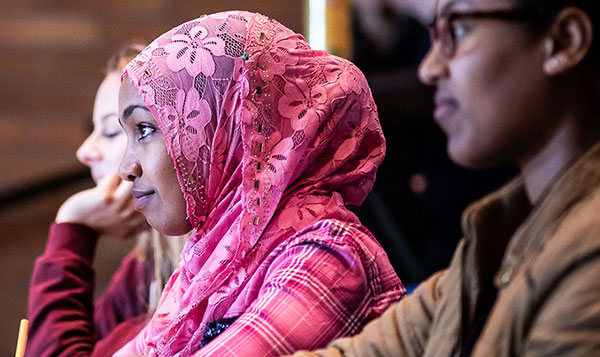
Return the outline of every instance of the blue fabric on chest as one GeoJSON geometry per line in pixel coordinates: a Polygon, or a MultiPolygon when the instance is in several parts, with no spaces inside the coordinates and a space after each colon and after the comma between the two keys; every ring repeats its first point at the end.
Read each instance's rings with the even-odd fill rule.
{"type": "Polygon", "coordinates": [[[213,321],[207,323],[200,346],[201,348],[205,346],[217,337],[231,325],[239,316],[235,316],[237,317],[224,318],[213,321]]]}

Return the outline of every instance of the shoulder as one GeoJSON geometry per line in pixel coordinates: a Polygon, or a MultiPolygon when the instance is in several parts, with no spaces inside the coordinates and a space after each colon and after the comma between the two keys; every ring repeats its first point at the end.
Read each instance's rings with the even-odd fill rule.
{"type": "Polygon", "coordinates": [[[313,249],[333,252],[336,251],[345,251],[356,255],[363,246],[369,246],[370,241],[376,242],[365,228],[359,225],[330,219],[322,220],[293,234],[282,242],[271,252],[270,256],[272,257],[287,253],[292,250],[305,249],[313,250],[313,249]]]}
{"type": "Polygon", "coordinates": [[[384,261],[383,265],[389,264],[386,253],[369,231],[363,226],[359,224],[341,221],[333,219],[325,219],[317,222],[311,226],[297,232],[281,243],[270,255],[272,257],[295,251],[303,250],[318,251],[322,254],[334,255],[343,260],[348,264],[353,265],[360,261],[362,266],[377,266],[380,260],[384,261]]]}
{"type": "Polygon", "coordinates": [[[341,221],[333,219],[326,219],[315,223],[315,224],[300,231],[295,234],[282,244],[292,246],[311,244],[343,249],[353,249],[361,252],[367,255],[370,259],[374,259],[375,255],[383,253],[383,250],[371,233],[363,226],[359,224],[341,221]]]}
{"type": "Polygon", "coordinates": [[[600,326],[600,277],[598,273],[600,266],[600,187],[583,198],[570,208],[560,221],[557,228],[537,256],[528,272],[528,287],[533,292],[525,292],[526,295],[534,294],[540,308],[533,322],[524,346],[528,354],[537,355],[591,355],[598,351],[598,330],[600,326]],[[547,336],[555,336],[551,340],[547,336]]]}
{"type": "MultiPolygon", "coordinates": [[[[573,276],[580,269],[591,264],[597,264],[600,260],[600,187],[574,204],[560,219],[556,228],[535,251],[530,254],[530,265],[528,272],[530,278],[542,287],[546,287],[550,291],[554,291],[553,287],[563,284],[573,276]]],[[[582,284],[587,283],[582,280],[582,284]]]]}
{"type": "Polygon", "coordinates": [[[344,222],[338,220],[328,219],[318,222],[297,233],[281,244],[277,248],[270,256],[275,259],[293,260],[297,263],[299,259],[309,261],[330,262],[346,273],[352,272],[356,275],[360,275],[376,296],[381,295],[383,299],[392,292],[400,297],[406,292],[392,267],[386,253],[369,231],[360,224],[344,222]]]}
{"type": "Polygon", "coordinates": [[[597,256],[600,252],[600,218],[600,186],[572,207],[564,216],[561,220],[547,246],[547,250],[561,252],[561,256],[573,260],[580,260],[591,254],[597,256]]]}

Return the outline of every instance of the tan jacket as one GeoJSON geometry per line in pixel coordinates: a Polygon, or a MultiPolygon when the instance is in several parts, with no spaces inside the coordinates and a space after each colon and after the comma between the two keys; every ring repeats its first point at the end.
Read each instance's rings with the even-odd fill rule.
{"type": "Polygon", "coordinates": [[[315,353],[299,352],[294,356],[455,356],[459,354],[462,327],[472,318],[482,282],[492,280],[499,289],[497,298],[473,351],[473,356],[600,356],[600,143],[582,157],[554,182],[537,206],[531,209],[525,195],[522,180],[518,178],[499,191],[471,205],[463,215],[464,238],[459,244],[449,268],[434,275],[418,287],[415,292],[387,310],[381,317],[369,323],[360,335],[334,341],[327,350],[320,350],[315,353]]]}

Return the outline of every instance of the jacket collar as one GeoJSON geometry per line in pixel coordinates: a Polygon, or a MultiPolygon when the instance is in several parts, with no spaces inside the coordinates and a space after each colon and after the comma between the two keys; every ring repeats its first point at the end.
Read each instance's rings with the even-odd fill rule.
{"type": "Polygon", "coordinates": [[[509,282],[512,274],[523,262],[526,256],[530,256],[532,252],[539,251],[553,234],[561,220],[577,203],[590,194],[600,186],[600,143],[596,143],[561,175],[557,177],[527,218],[511,239],[501,267],[496,275],[495,282],[496,286],[501,287],[509,282]]]}
{"type": "Polygon", "coordinates": [[[532,207],[527,198],[522,177],[517,178],[499,190],[470,205],[463,214],[462,225],[465,239],[464,272],[468,286],[463,287],[478,294],[481,283],[488,281],[495,274],[494,283],[498,288],[509,282],[512,274],[531,252],[540,249],[555,230],[561,218],[579,201],[600,186],[600,143],[596,143],[566,170],[556,178],[536,205],[532,207]]]}
{"type": "Polygon", "coordinates": [[[499,190],[470,205],[463,214],[462,223],[465,245],[463,259],[463,290],[465,299],[473,301],[465,301],[469,315],[473,315],[476,302],[482,285],[493,279],[495,287],[501,287],[509,283],[515,271],[531,253],[542,248],[554,231],[564,215],[578,202],[600,186],[600,143],[596,143],[584,154],[560,175],[556,178],[536,205],[532,207],[527,197],[522,177],[518,177],[499,190]]]}
{"type": "Polygon", "coordinates": [[[499,190],[470,205],[463,214],[462,221],[462,227],[464,235],[464,249],[462,259],[462,272],[463,309],[465,313],[464,317],[470,319],[474,313],[478,297],[483,286],[491,281],[501,264],[506,248],[515,232],[531,212],[532,208],[526,194],[522,178],[518,177],[499,190]]]}

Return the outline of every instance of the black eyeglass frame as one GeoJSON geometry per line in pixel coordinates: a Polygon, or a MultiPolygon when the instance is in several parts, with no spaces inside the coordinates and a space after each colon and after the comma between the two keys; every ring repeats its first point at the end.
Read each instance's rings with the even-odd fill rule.
{"type": "Polygon", "coordinates": [[[492,19],[515,22],[522,22],[529,21],[537,23],[540,19],[535,11],[528,10],[523,8],[517,8],[515,9],[489,10],[483,10],[467,12],[455,12],[451,13],[447,16],[440,17],[436,16],[428,26],[430,41],[430,46],[434,47],[435,42],[439,42],[442,47],[442,52],[446,59],[450,59],[455,56],[457,49],[457,45],[455,35],[451,28],[453,22],[457,20],[470,18],[473,19],[492,19]]]}

